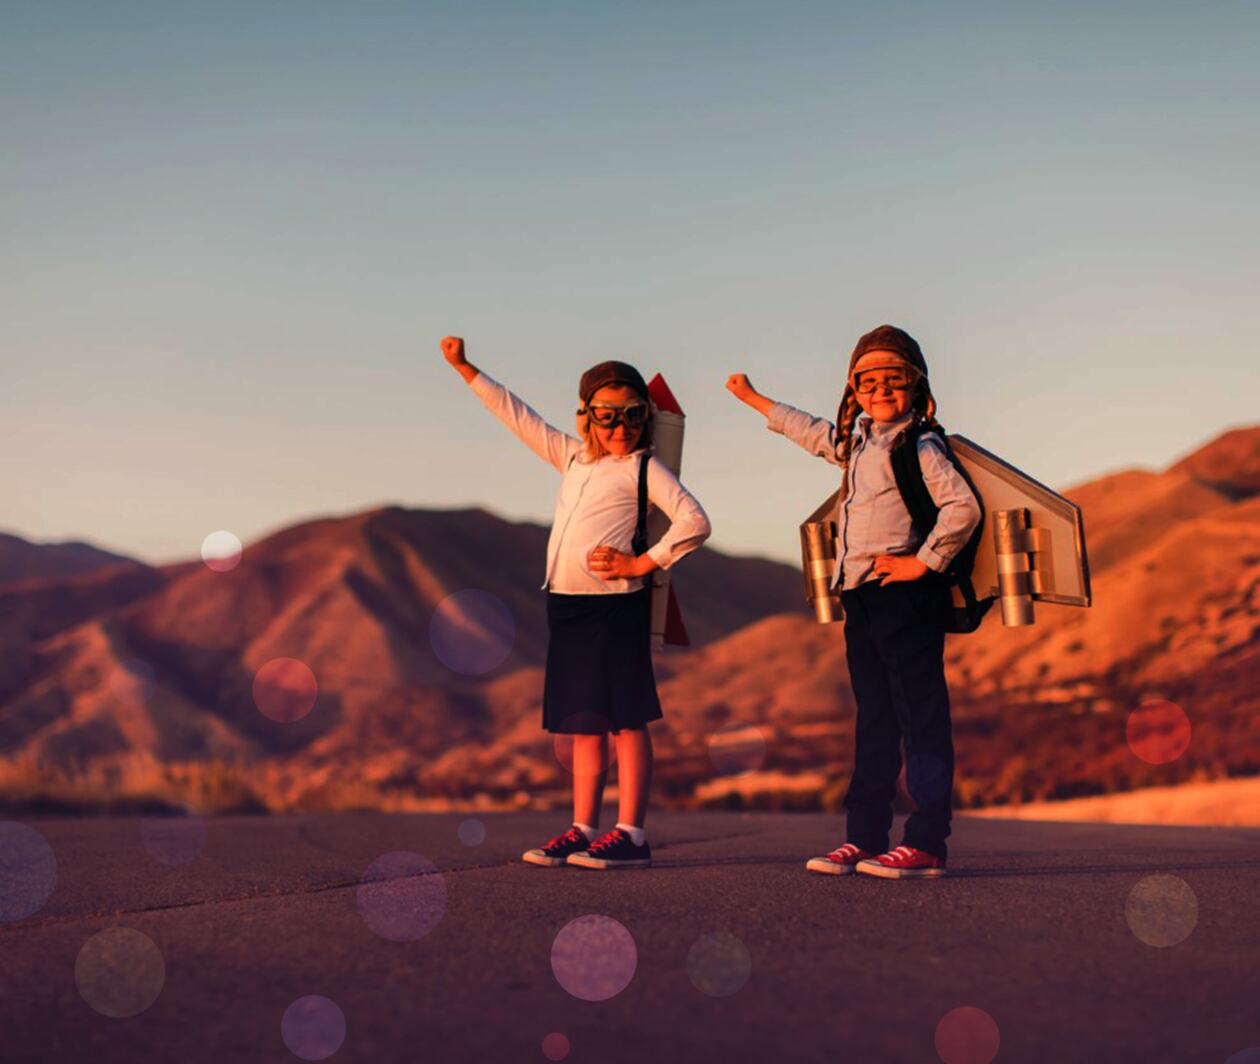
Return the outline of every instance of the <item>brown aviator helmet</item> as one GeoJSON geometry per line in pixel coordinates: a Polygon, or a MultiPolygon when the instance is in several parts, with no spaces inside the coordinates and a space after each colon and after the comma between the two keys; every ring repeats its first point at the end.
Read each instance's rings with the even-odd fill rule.
{"type": "Polygon", "coordinates": [[[582,375],[579,385],[579,393],[583,405],[577,414],[586,415],[591,398],[599,389],[608,385],[618,384],[630,387],[641,395],[647,408],[646,419],[640,426],[639,447],[651,447],[653,423],[651,402],[647,385],[639,371],[625,362],[612,360],[600,363],[590,368],[582,375]]]}
{"type": "Polygon", "coordinates": [[[858,341],[851,356],[848,371],[848,379],[851,379],[854,367],[862,356],[872,351],[889,351],[899,355],[919,371],[926,378],[928,374],[926,363],[919,345],[912,336],[900,328],[886,324],[881,325],[862,336],[858,341]]]}
{"type": "Polygon", "coordinates": [[[623,384],[631,387],[640,393],[644,399],[648,400],[648,387],[639,371],[627,363],[613,360],[599,363],[586,371],[580,379],[579,394],[583,405],[589,403],[591,397],[599,388],[612,384],[623,384]]]}

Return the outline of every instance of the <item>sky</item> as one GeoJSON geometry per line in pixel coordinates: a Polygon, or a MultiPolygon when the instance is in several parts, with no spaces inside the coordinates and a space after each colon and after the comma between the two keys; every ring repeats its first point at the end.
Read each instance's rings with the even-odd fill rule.
{"type": "Polygon", "coordinates": [[[246,542],[303,519],[379,506],[484,506],[509,518],[549,522],[559,478],[496,423],[437,351],[441,335],[464,335],[472,361],[571,432],[580,372],[608,357],[664,374],[689,415],[683,477],[714,521],[713,547],[793,561],[799,523],[835,486],[835,469],[794,448],[724,390],[726,375],[742,370],[768,395],[831,417],[855,338],[882,321],[904,326],[923,344],[942,423],[1060,489],[1122,467],[1160,468],[1228,428],[1257,422],[1260,270],[1260,7],[1252,3],[576,3],[410,3],[6,3],[0,48],[0,528],[42,542],[76,537],[155,563],[195,557],[206,534],[227,529],[246,542]]]}

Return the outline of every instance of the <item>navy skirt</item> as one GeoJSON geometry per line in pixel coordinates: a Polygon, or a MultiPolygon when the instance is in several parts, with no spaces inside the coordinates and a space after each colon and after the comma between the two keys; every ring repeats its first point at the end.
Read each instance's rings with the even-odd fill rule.
{"type": "Polygon", "coordinates": [[[583,595],[546,594],[549,635],[543,701],[543,728],[550,732],[570,734],[600,734],[641,727],[663,717],[655,685],[650,643],[650,587],[631,592],[583,595]]]}

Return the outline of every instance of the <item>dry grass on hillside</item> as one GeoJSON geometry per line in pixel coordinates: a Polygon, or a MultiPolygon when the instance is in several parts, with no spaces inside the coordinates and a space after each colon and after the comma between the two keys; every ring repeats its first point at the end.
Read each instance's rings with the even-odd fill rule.
{"type": "Polygon", "coordinates": [[[1059,802],[1041,802],[1010,806],[999,806],[969,811],[967,815],[997,818],[1068,821],[1085,821],[1132,824],[1165,824],[1205,826],[1260,827],[1260,777],[1188,783],[1177,786],[1148,788],[1126,793],[1090,797],[1059,802]]]}

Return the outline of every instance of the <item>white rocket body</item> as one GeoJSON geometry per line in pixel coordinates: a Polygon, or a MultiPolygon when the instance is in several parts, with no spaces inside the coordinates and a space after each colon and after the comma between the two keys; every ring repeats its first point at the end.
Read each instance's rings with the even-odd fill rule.
{"type": "MultiPolygon", "coordinates": [[[[685,423],[685,417],[681,414],[658,409],[653,412],[653,444],[655,456],[676,475],[680,475],[685,423]]],[[[651,602],[651,636],[653,648],[659,649],[664,645],[670,592],[670,572],[659,568],[651,574],[652,585],[651,602]]],[[[655,544],[669,527],[669,521],[663,513],[653,508],[648,515],[648,542],[655,544]]]]}

